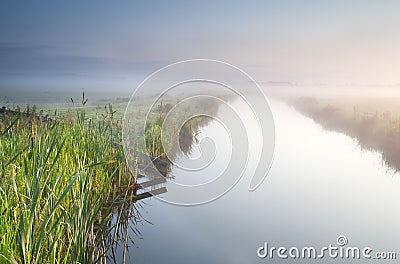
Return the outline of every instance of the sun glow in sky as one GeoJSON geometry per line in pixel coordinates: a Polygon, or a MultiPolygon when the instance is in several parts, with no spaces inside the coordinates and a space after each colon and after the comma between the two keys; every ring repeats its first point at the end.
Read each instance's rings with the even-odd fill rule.
{"type": "Polygon", "coordinates": [[[236,65],[252,75],[258,81],[283,81],[301,83],[347,84],[352,83],[373,85],[378,84],[392,85],[400,83],[400,1],[243,1],[239,3],[232,1],[148,1],[144,2],[132,1],[113,2],[109,1],[32,1],[28,2],[5,0],[0,3],[0,90],[16,88],[31,89],[128,89],[136,85],[149,74],[161,67],[180,60],[195,58],[207,58],[221,60],[236,65]]]}

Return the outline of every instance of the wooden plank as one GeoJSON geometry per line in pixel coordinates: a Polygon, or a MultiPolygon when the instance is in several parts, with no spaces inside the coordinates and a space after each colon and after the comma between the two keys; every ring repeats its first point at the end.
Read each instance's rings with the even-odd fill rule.
{"type": "Polygon", "coordinates": [[[146,188],[152,186],[164,183],[166,182],[166,179],[164,178],[157,178],[146,182],[140,183],[135,186],[135,188],[140,189],[146,188]]]}
{"type": "Polygon", "coordinates": [[[157,189],[150,192],[147,192],[136,195],[135,200],[140,200],[152,197],[153,196],[159,195],[167,192],[167,189],[164,187],[157,189]]]}

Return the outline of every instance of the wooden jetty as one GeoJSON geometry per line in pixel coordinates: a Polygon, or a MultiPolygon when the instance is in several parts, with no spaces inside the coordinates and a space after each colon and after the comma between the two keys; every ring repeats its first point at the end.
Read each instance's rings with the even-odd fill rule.
{"type": "Polygon", "coordinates": [[[145,162],[137,164],[137,170],[136,177],[135,181],[137,182],[134,187],[135,196],[135,200],[137,201],[159,195],[167,192],[167,187],[161,186],[167,182],[166,177],[168,170],[169,164],[165,161],[158,157],[156,158],[147,155],[142,153],[135,152],[136,157],[140,160],[145,162]],[[154,166],[148,166],[152,164],[146,164],[146,161],[150,160],[154,166]],[[139,179],[149,179],[146,181],[138,182],[139,179]]]}

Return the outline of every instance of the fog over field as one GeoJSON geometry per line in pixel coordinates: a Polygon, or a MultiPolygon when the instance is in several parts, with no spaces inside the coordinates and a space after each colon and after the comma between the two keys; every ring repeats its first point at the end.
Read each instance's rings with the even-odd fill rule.
{"type": "Polygon", "coordinates": [[[219,60],[233,64],[249,74],[260,84],[295,84],[291,89],[282,89],[294,94],[311,91],[335,93],[339,95],[358,94],[373,94],[380,96],[387,87],[394,87],[400,83],[400,42],[398,31],[400,24],[398,17],[399,2],[372,2],[356,1],[350,4],[346,1],[317,3],[313,1],[284,1],[269,3],[255,1],[233,4],[224,2],[218,3],[157,3],[157,8],[150,8],[147,4],[127,1],[120,5],[111,5],[105,1],[88,2],[78,5],[69,2],[57,3],[50,1],[20,4],[13,1],[5,1],[0,10],[0,98],[8,97],[10,101],[39,101],[47,96],[61,102],[85,90],[91,98],[109,98],[105,94],[109,93],[116,97],[129,96],[133,89],[151,73],[171,63],[194,58],[206,58],[219,60]]]}
{"type": "MultiPolygon", "coordinates": [[[[374,251],[376,261],[384,253],[396,253],[386,263],[398,259],[400,252],[400,1],[339,0],[331,1],[302,0],[258,1],[154,1],[110,0],[64,1],[45,0],[27,1],[1,0],[0,8],[0,263],[255,263],[353,263],[355,258],[346,260],[342,256],[311,256],[313,246],[324,253],[328,245],[344,252],[361,246],[374,251]],[[310,256],[280,257],[281,249],[298,248],[310,256]],[[270,256],[260,256],[260,249],[270,256]]],[[[360,263],[376,263],[366,256],[360,263]]]]}

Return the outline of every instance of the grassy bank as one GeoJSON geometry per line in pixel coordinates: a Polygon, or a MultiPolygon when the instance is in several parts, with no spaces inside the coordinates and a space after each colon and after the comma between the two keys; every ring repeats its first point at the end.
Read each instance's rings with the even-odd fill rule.
{"type": "Polygon", "coordinates": [[[293,107],[301,113],[311,118],[325,129],[335,131],[341,132],[356,139],[361,147],[367,149],[381,152],[383,161],[389,166],[396,170],[400,170],[400,116],[398,110],[398,105],[400,102],[388,104],[389,100],[385,99],[384,101],[374,100],[370,98],[364,100],[347,98],[342,100],[338,98],[334,99],[318,99],[311,97],[302,97],[298,98],[292,98],[287,100],[293,107]]]}
{"type": "Polygon", "coordinates": [[[90,263],[101,258],[102,254],[106,252],[103,241],[108,229],[114,201],[122,194],[118,191],[131,180],[125,165],[123,153],[120,147],[120,121],[113,118],[111,114],[95,118],[86,118],[84,110],[76,110],[59,117],[55,116],[52,122],[41,122],[36,114],[2,115],[0,125],[1,130],[0,145],[1,170],[0,187],[0,259],[2,263],[77,263],[90,263]]]}
{"type": "MultiPolygon", "coordinates": [[[[122,146],[122,124],[123,104],[114,109],[111,105],[101,108],[85,107],[85,97],[81,105],[59,111],[51,110],[52,114],[43,119],[44,112],[39,112],[31,108],[23,110],[15,109],[0,115],[0,164],[1,168],[0,185],[0,263],[94,263],[104,261],[107,256],[112,256],[114,247],[122,243],[124,248],[128,242],[127,232],[132,226],[130,222],[137,221],[140,216],[135,210],[133,192],[134,180],[127,166],[122,146]]],[[[160,156],[164,151],[161,141],[161,128],[166,115],[173,105],[165,102],[157,105],[148,117],[145,138],[147,155],[160,156]]],[[[208,121],[201,118],[190,121],[182,128],[179,139],[184,152],[188,152],[195,139],[196,131],[208,121]]],[[[201,108],[214,113],[217,109],[217,105],[202,104],[201,108]]],[[[144,111],[139,103],[136,111],[144,111]]],[[[168,131],[172,134],[177,131],[168,131]]]]}

